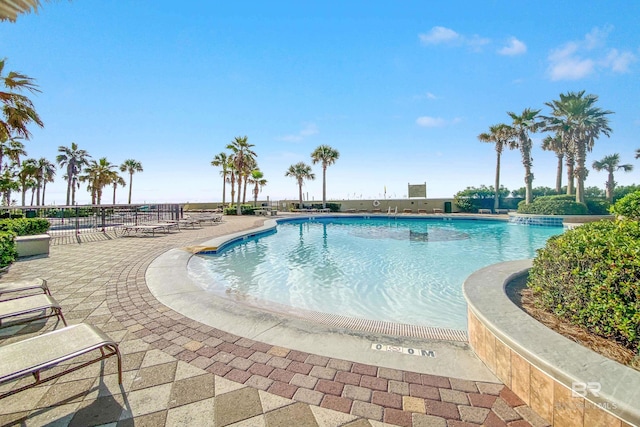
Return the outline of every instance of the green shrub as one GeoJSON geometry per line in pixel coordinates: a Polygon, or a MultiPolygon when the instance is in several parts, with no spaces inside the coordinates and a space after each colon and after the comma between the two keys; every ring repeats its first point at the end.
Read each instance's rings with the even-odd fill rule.
{"type": "MultiPolygon", "coordinates": [[[[254,208],[252,205],[248,204],[245,204],[241,205],[241,215],[254,215],[254,209],[261,209],[259,208],[254,208]]],[[[237,215],[237,207],[235,206],[227,206],[229,207],[225,207],[224,212],[225,215],[237,215]]]]}
{"type": "Polygon", "coordinates": [[[17,251],[15,247],[15,241],[14,243],[15,234],[11,232],[0,231],[0,268],[3,268],[11,264],[17,257],[17,251]]]}
{"type": "Polygon", "coordinates": [[[611,205],[606,199],[587,199],[585,201],[589,214],[596,215],[608,215],[611,205]]]}
{"type": "Polygon", "coordinates": [[[640,220],[640,191],[636,191],[625,196],[616,202],[611,209],[611,213],[617,216],[621,216],[628,219],[638,221],[636,220],[640,220]]]}
{"type": "Polygon", "coordinates": [[[580,325],[596,334],[622,343],[630,349],[637,352],[640,346],[640,255],[640,221],[612,221],[605,220],[586,224],[549,239],[545,247],[539,250],[529,273],[528,286],[532,289],[537,305],[572,323],[580,325]]]}
{"type": "Polygon", "coordinates": [[[562,195],[558,196],[544,196],[536,198],[533,202],[527,205],[523,200],[518,205],[518,213],[528,214],[549,215],[584,215],[588,214],[587,206],[584,204],[575,202],[575,196],[567,196],[562,195]]]}
{"type": "Polygon", "coordinates": [[[43,234],[49,230],[50,224],[46,219],[38,218],[19,218],[17,219],[4,219],[0,220],[0,231],[8,232],[12,232],[16,235],[21,236],[43,234]]]}

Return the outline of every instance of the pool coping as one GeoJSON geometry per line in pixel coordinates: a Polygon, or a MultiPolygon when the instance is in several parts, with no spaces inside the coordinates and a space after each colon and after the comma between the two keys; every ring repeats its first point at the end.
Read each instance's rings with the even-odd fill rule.
{"type": "MultiPolygon", "coordinates": [[[[190,258],[201,252],[218,250],[226,245],[252,235],[267,232],[275,227],[278,221],[269,219],[260,227],[212,239],[199,246],[172,249],[157,257],[148,267],[145,276],[146,283],[153,296],[166,306],[192,319],[213,327],[241,336],[270,344],[326,356],[335,357],[396,369],[448,376],[478,381],[497,382],[496,378],[470,349],[468,342],[452,341],[439,338],[412,337],[395,335],[393,331],[359,331],[339,325],[328,325],[272,311],[261,309],[207,292],[189,277],[187,266],[190,258]],[[432,350],[437,357],[416,357],[395,350],[377,351],[372,348],[377,342],[395,348],[432,350]]],[[[292,219],[300,219],[304,217],[298,216],[292,219]]]]}
{"type": "Polygon", "coordinates": [[[589,425],[587,418],[597,411],[602,411],[631,424],[640,424],[640,409],[637,405],[640,400],[640,372],[604,357],[568,339],[543,325],[519,308],[506,294],[506,286],[512,281],[527,274],[532,265],[532,259],[495,264],[474,272],[464,283],[463,292],[468,303],[470,341],[474,350],[493,372],[526,403],[541,415],[547,414],[547,422],[564,416],[566,411],[574,411],[573,415],[582,414],[585,425],[589,425]],[[596,394],[587,389],[575,391],[575,383],[582,387],[592,384],[598,389],[596,394]],[[501,352],[506,352],[509,359],[503,366],[501,352]],[[552,381],[549,390],[542,386],[549,377],[552,381]]]}

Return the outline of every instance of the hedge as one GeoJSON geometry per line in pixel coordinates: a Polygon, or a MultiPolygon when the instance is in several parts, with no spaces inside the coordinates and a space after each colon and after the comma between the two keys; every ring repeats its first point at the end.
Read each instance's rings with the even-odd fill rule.
{"type": "Polygon", "coordinates": [[[14,239],[16,235],[12,232],[8,232],[0,231],[0,268],[3,268],[11,264],[17,257],[17,252],[14,239]]]}
{"type": "Polygon", "coordinates": [[[581,326],[600,336],[618,341],[636,353],[640,347],[640,265],[640,223],[636,221],[614,221],[605,220],[586,224],[549,239],[545,247],[538,251],[529,274],[528,285],[532,290],[538,306],[570,322],[581,326]]]}
{"type": "Polygon", "coordinates": [[[18,218],[16,219],[4,219],[0,220],[0,231],[8,232],[12,232],[19,236],[34,235],[46,233],[49,230],[50,224],[46,219],[40,218],[18,218]]]}
{"type": "Polygon", "coordinates": [[[640,191],[636,191],[625,196],[617,201],[611,209],[611,213],[615,214],[617,216],[621,216],[628,219],[635,220],[640,220],[640,191]]]}
{"type": "Polygon", "coordinates": [[[11,264],[17,257],[17,253],[14,240],[16,236],[36,235],[45,233],[49,230],[50,224],[46,219],[38,218],[18,218],[14,219],[0,219],[0,268],[3,268],[11,264]]]}
{"type": "MultiPolygon", "coordinates": [[[[254,209],[262,209],[260,208],[254,208],[252,205],[248,204],[242,204],[241,207],[241,215],[254,215],[254,209]]],[[[237,206],[229,206],[224,208],[224,215],[237,215],[237,206]]]]}
{"type": "Polygon", "coordinates": [[[554,215],[584,215],[588,214],[588,210],[585,204],[575,202],[575,196],[542,196],[535,199],[532,203],[528,204],[524,201],[519,203],[517,212],[525,214],[554,215]]]}

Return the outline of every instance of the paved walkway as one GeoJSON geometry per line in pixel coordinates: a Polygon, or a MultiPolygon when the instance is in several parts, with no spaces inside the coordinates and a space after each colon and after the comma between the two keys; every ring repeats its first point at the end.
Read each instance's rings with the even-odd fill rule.
{"type": "MultiPolygon", "coordinates": [[[[380,367],[293,350],[237,336],[194,321],[162,305],[150,293],[145,282],[145,270],[156,257],[173,248],[196,245],[211,238],[253,227],[262,223],[262,219],[226,217],[223,224],[152,237],[108,238],[101,235],[84,235],[81,244],[52,245],[50,256],[16,262],[2,277],[3,281],[34,277],[47,278],[54,297],[61,303],[68,323],[88,322],[99,327],[119,343],[123,356],[124,374],[123,387],[118,387],[115,362],[112,358],[103,365],[95,364],[0,401],[0,425],[55,426],[135,425],[140,426],[216,426],[257,427],[264,426],[379,427],[389,425],[412,426],[542,426],[545,422],[503,385],[465,380],[380,367]]],[[[0,344],[9,343],[56,328],[54,320],[0,329],[0,344]]],[[[1,392],[27,380],[0,386],[1,392]]]]}

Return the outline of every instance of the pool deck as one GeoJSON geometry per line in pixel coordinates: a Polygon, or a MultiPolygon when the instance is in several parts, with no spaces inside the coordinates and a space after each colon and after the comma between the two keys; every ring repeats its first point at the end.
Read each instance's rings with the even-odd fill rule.
{"type": "MultiPolygon", "coordinates": [[[[123,355],[124,377],[122,388],[117,385],[116,367],[112,360],[104,363],[104,377],[98,363],[0,401],[0,425],[52,425],[167,426],[182,425],[254,427],[265,426],[379,427],[387,425],[416,426],[543,426],[545,422],[486,370],[464,343],[396,337],[348,331],[309,323],[303,319],[286,319],[277,314],[256,310],[220,299],[213,301],[215,310],[201,309],[200,305],[210,306],[200,298],[185,302],[186,270],[162,274],[162,262],[186,256],[184,248],[196,246],[214,238],[263,225],[264,217],[225,217],[222,224],[141,238],[133,237],[115,238],[94,233],[81,236],[81,242],[52,246],[48,257],[24,259],[13,264],[0,280],[8,281],[34,277],[46,278],[53,295],[60,303],[69,324],[87,322],[97,326],[118,342],[123,355]],[[375,350],[371,343],[433,350],[436,358],[375,350]],[[150,290],[147,281],[166,286],[160,302],[150,290]],[[176,296],[182,303],[164,301],[166,295],[176,296]],[[177,292],[167,291],[173,283],[177,292]]],[[[51,320],[0,329],[0,345],[41,334],[58,326],[51,320]]],[[[0,391],[11,389],[23,381],[1,385],[0,391]]]]}

